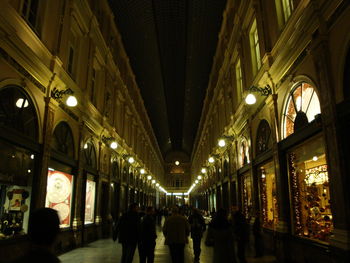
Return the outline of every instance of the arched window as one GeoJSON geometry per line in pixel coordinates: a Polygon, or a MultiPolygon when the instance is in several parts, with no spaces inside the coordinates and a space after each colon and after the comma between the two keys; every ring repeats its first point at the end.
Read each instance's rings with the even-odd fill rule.
{"type": "Polygon", "coordinates": [[[111,165],[112,171],[112,175],[114,179],[120,179],[120,175],[118,162],[117,159],[114,159],[112,162],[112,167],[111,165]]]}
{"type": "Polygon", "coordinates": [[[313,87],[309,83],[301,82],[294,88],[290,92],[284,108],[283,114],[282,125],[282,135],[284,139],[299,129],[305,126],[314,119],[316,115],[321,113],[320,108],[320,103],[317,95],[313,87]]]}
{"type": "Polygon", "coordinates": [[[9,128],[36,141],[38,140],[38,121],[37,116],[34,105],[32,101],[26,93],[20,87],[14,86],[8,86],[0,89],[0,127],[4,127],[9,128]]]}
{"type": "Polygon", "coordinates": [[[96,155],[96,151],[94,145],[92,141],[87,141],[84,146],[84,150],[85,164],[92,168],[97,169],[96,155]]]}
{"type": "Polygon", "coordinates": [[[244,137],[242,137],[239,149],[239,154],[240,158],[239,163],[240,163],[240,167],[242,167],[247,164],[250,163],[249,149],[249,145],[247,139],[244,137]]]}
{"type": "Polygon", "coordinates": [[[65,122],[60,122],[56,127],[53,134],[53,140],[52,138],[51,148],[57,151],[66,155],[71,158],[74,158],[74,142],[72,133],[71,129],[67,123],[65,122]]]}
{"type": "Polygon", "coordinates": [[[269,146],[271,131],[270,127],[267,121],[263,119],[263,120],[260,121],[257,131],[256,144],[256,153],[257,155],[266,151],[267,149],[268,151],[269,146]]]}

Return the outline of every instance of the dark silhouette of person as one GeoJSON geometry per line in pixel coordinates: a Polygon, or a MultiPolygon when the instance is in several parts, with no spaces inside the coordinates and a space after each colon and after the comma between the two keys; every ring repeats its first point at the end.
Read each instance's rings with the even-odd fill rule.
{"type": "Polygon", "coordinates": [[[169,248],[172,260],[172,263],[184,263],[184,248],[186,243],[188,243],[188,236],[190,232],[190,226],[187,220],[184,216],[179,213],[179,207],[173,207],[171,216],[167,217],[164,223],[163,229],[163,233],[165,237],[165,244],[169,246],[169,248]]]}
{"type": "Polygon", "coordinates": [[[262,257],[263,255],[263,245],[261,228],[260,219],[259,215],[257,215],[254,222],[253,227],[254,242],[255,252],[255,257],[262,257]]]}
{"type": "Polygon", "coordinates": [[[154,216],[154,211],[152,207],[147,207],[144,215],[141,221],[140,228],[140,238],[138,246],[140,261],[140,263],[153,263],[154,261],[154,252],[156,244],[156,237],[157,239],[156,230],[156,224],[154,216]]]}
{"type": "Polygon", "coordinates": [[[58,214],[56,210],[49,208],[41,208],[32,212],[29,221],[29,228],[28,235],[31,242],[30,248],[28,252],[22,257],[15,261],[13,263],[36,262],[55,263],[60,261],[53,251],[53,246],[55,242],[57,236],[60,230],[59,226],[60,222],[58,214]]]}
{"type": "Polygon", "coordinates": [[[247,263],[245,255],[246,246],[248,239],[249,233],[248,228],[245,217],[244,216],[240,210],[238,210],[234,215],[233,220],[235,233],[237,238],[237,256],[240,262],[241,263],[247,263]]]}
{"type": "Polygon", "coordinates": [[[199,262],[200,255],[201,251],[201,247],[200,247],[203,234],[206,228],[205,222],[203,216],[201,215],[199,210],[195,208],[193,208],[192,213],[189,217],[188,221],[191,227],[191,237],[193,242],[194,260],[197,262],[199,262]]]}
{"type": "Polygon", "coordinates": [[[213,261],[211,262],[218,263],[234,263],[236,262],[234,250],[234,231],[231,224],[228,220],[227,211],[221,207],[217,212],[215,216],[209,225],[207,235],[207,240],[211,240],[213,247],[213,261]]]}
{"type": "Polygon", "coordinates": [[[128,211],[122,215],[118,223],[118,239],[122,246],[122,252],[121,263],[132,263],[136,248],[139,239],[140,231],[140,217],[138,213],[138,203],[134,203],[129,206],[128,211]]]}

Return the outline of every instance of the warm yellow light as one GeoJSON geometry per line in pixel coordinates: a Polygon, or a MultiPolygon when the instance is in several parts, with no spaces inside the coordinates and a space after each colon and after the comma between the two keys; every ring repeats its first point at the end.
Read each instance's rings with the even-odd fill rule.
{"type": "Polygon", "coordinates": [[[133,157],[129,157],[128,162],[131,164],[135,162],[133,161],[135,161],[133,157]]]}
{"type": "Polygon", "coordinates": [[[155,184],[156,182],[157,181],[153,179],[152,182],[152,184],[155,184]]]}
{"type": "Polygon", "coordinates": [[[214,163],[214,161],[215,161],[213,157],[209,157],[209,160],[208,158],[209,163],[214,163]]]}
{"type": "Polygon", "coordinates": [[[87,149],[88,148],[88,144],[86,142],[84,145],[84,149],[87,149]]]}
{"type": "Polygon", "coordinates": [[[226,144],[225,140],[224,139],[220,139],[218,142],[218,144],[220,147],[224,147],[226,144]]]}
{"type": "Polygon", "coordinates": [[[206,168],[202,168],[201,170],[201,174],[202,172],[203,174],[207,172],[206,168]]]}
{"type": "Polygon", "coordinates": [[[156,186],[159,187],[159,183],[156,183],[156,186]]]}
{"type": "Polygon", "coordinates": [[[29,106],[29,104],[27,100],[22,98],[19,98],[16,102],[16,107],[21,108],[25,108],[29,106]]]}
{"type": "Polygon", "coordinates": [[[141,174],[145,174],[145,169],[141,168],[140,171],[141,174]]]}
{"type": "Polygon", "coordinates": [[[178,165],[181,163],[179,161],[175,161],[175,165],[179,166],[178,165]]]}
{"type": "Polygon", "coordinates": [[[198,180],[201,180],[202,178],[201,174],[200,176],[199,174],[197,177],[198,180]]]}
{"type": "Polygon", "coordinates": [[[248,94],[245,100],[245,102],[249,105],[255,104],[256,102],[256,98],[253,94],[249,93],[251,94],[248,94]]]}
{"type": "Polygon", "coordinates": [[[148,177],[147,175],[147,180],[151,180],[152,178],[153,177],[149,175],[148,177]]]}
{"type": "Polygon", "coordinates": [[[313,156],[312,160],[315,161],[319,160],[318,159],[318,157],[317,156],[313,156]]]}
{"type": "Polygon", "coordinates": [[[116,149],[118,146],[117,142],[113,141],[114,142],[111,142],[110,146],[112,149],[116,149]]]}
{"type": "Polygon", "coordinates": [[[66,101],[66,105],[70,107],[74,107],[78,104],[77,100],[75,96],[70,95],[67,99],[66,101]]]}
{"type": "Polygon", "coordinates": [[[196,185],[199,181],[197,180],[195,180],[196,185]]]}

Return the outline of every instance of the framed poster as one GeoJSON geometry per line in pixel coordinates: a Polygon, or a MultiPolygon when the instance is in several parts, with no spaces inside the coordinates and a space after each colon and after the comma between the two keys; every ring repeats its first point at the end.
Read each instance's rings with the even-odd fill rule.
{"type": "Polygon", "coordinates": [[[60,219],[60,226],[61,228],[70,226],[71,208],[72,191],[73,183],[73,176],[69,174],[49,169],[48,174],[47,190],[46,199],[46,207],[52,208],[58,211],[60,219]]]}
{"type": "Polygon", "coordinates": [[[85,208],[85,217],[84,222],[85,224],[89,224],[94,223],[94,219],[95,203],[95,199],[96,183],[95,181],[87,179],[86,184],[86,189],[85,208]]]}

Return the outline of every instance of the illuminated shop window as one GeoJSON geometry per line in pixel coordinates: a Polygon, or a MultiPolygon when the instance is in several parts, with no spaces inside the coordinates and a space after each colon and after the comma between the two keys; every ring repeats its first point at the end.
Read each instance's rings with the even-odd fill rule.
{"type": "Polygon", "coordinates": [[[328,172],[323,139],[319,136],[288,152],[288,162],[291,193],[291,198],[293,210],[294,233],[299,236],[324,241],[328,241],[333,229],[333,222],[330,203],[331,203],[329,189],[329,176],[328,172]]]}
{"type": "Polygon", "coordinates": [[[239,154],[239,159],[240,167],[242,167],[249,163],[250,163],[249,149],[249,145],[247,140],[243,137],[240,143],[239,154]]]}
{"type": "Polygon", "coordinates": [[[6,239],[27,233],[32,193],[32,188],[33,176],[35,173],[35,160],[39,155],[25,147],[19,145],[23,139],[37,145],[38,131],[38,125],[37,116],[34,105],[29,96],[25,93],[21,87],[13,86],[7,86],[0,89],[0,129],[2,134],[10,136],[17,141],[16,145],[0,138],[0,239],[6,239]]]}
{"type": "Polygon", "coordinates": [[[278,210],[276,190],[276,181],[274,169],[274,165],[273,161],[271,161],[259,167],[258,171],[260,184],[261,202],[262,209],[261,214],[263,227],[269,228],[275,230],[277,226],[278,218],[278,210]]]}
{"type": "Polygon", "coordinates": [[[94,223],[95,207],[95,199],[96,187],[96,183],[93,179],[93,177],[92,175],[88,175],[88,178],[91,178],[86,180],[86,185],[85,204],[85,215],[84,222],[85,224],[89,224],[94,223]]]}
{"type": "Polygon", "coordinates": [[[26,233],[28,229],[28,223],[30,206],[32,194],[32,184],[34,169],[34,154],[29,151],[19,147],[14,146],[9,143],[0,140],[0,239],[12,237],[26,233]]]}
{"type": "Polygon", "coordinates": [[[60,228],[70,227],[71,217],[72,190],[73,188],[73,176],[69,174],[60,171],[56,171],[50,168],[48,172],[47,187],[47,191],[46,196],[45,206],[57,210],[60,220],[60,228]]]}
{"type": "Polygon", "coordinates": [[[252,196],[252,180],[250,174],[251,173],[246,173],[242,175],[241,179],[241,183],[242,191],[241,190],[242,196],[242,208],[244,216],[248,219],[250,219],[252,215],[252,209],[253,205],[252,196]]]}
{"type": "Polygon", "coordinates": [[[290,93],[285,106],[282,125],[283,138],[285,138],[292,134],[297,130],[303,127],[313,120],[314,120],[316,115],[321,113],[320,108],[320,103],[317,95],[313,87],[308,84],[303,82],[296,86],[290,93]]]}

